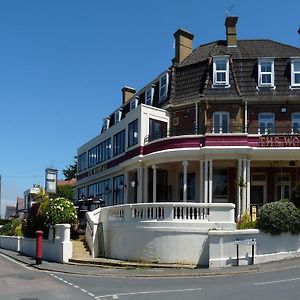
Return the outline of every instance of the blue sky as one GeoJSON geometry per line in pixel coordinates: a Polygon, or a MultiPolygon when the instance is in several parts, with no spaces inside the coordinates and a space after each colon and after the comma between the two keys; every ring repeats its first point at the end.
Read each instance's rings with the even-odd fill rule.
{"type": "Polygon", "coordinates": [[[125,85],[140,89],[159,73],[169,66],[174,55],[173,42],[173,33],[179,28],[183,28],[195,34],[194,46],[225,38],[225,10],[233,5],[230,14],[239,16],[238,28],[238,39],[252,39],[265,38],[300,47],[300,37],[297,33],[300,23],[299,13],[300,5],[299,0],[274,1],[222,1],[154,0],[150,1],[134,0],[121,1],[77,0],[1,0],[0,5],[0,140],[0,173],[2,177],[2,212],[8,203],[12,202],[34,183],[44,184],[44,171],[46,167],[55,167],[61,171],[67,164],[72,163],[78,147],[99,133],[104,117],[117,108],[121,101],[121,88],[125,85]]]}

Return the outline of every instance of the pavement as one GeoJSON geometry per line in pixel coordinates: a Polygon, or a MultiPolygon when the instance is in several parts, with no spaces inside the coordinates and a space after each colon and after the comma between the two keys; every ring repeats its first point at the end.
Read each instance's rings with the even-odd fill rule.
{"type": "Polygon", "coordinates": [[[0,253],[15,260],[20,262],[28,267],[50,272],[72,274],[86,276],[113,277],[154,277],[188,277],[211,276],[222,276],[248,273],[263,272],[268,272],[300,267],[300,257],[296,258],[277,261],[263,264],[229,267],[217,269],[211,269],[203,267],[191,268],[186,268],[182,266],[174,265],[164,265],[137,263],[132,263],[115,260],[101,258],[102,264],[89,261],[81,260],[81,263],[60,263],[47,261],[43,261],[42,264],[36,264],[35,259],[36,258],[25,256],[19,253],[4,249],[0,249],[0,253]]]}

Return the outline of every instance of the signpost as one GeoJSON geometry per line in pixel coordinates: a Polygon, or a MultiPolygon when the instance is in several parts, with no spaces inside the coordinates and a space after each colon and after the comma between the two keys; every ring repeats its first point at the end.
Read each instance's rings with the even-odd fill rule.
{"type": "Polygon", "coordinates": [[[254,247],[256,244],[256,239],[246,239],[244,240],[238,240],[234,241],[234,243],[237,247],[237,266],[239,266],[239,245],[251,245],[252,247],[252,258],[251,263],[253,266],[254,262],[254,247]]]}
{"type": "Polygon", "coordinates": [[[56,194],[57,182],[57,174],[58,170],[57,169],[47,168],[45,170],[45,191],[50,194],[56,194]]]}

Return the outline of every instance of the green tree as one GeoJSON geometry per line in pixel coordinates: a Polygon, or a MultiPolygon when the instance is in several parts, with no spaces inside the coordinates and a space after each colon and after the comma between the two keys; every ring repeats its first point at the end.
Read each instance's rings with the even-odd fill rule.
{"type": "Polygon", "coordinates": [[[57,192],[53,197],[55,198],[60,197],[65,198],[69,200],[72,200],[73,198],[73,187],[70,185],[61,185],[57,186],[57,192]]]}
{"type": "Polygon", "coordinates": [[[64,175],[66,180],[70,180],[76,177],[77,169],[77,156],[75,156],[74,159],[75,159],[73,164],[70,164],[67,166],[62,170],[63,174],[64,175]]]}

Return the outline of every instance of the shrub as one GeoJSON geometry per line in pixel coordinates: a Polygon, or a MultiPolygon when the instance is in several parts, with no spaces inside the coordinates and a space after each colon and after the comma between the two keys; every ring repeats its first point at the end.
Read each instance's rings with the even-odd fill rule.
{"type": "Polygon", "coordinates": [[[237,229],[252,229],[256,228],[256,221],[251,221],[251,217],[247,209],[243,214],[241,218],[237,224],[237,229]]]}
{"type": "Polygon", "coordinates": [[[265,204],[258,212],[257,221],[257,228],[265,232],[269,233],[273,235],[277,235],[284,232],[291,232],[292,234],[296,234],[300,232],[300,221],[299,219],[300,215],[298,210],[293,203],[289,202],[281,201],[273,202],[265,204]]]}
{"type": "Polygon", "coordinates": [[[51,226],[51,225],[67,223],[72,224],[70,225],[75,224],[77,219],[76,210],[72,202],[62,197],[58,197],[60,198],[51,199],[41,207],[39,214],[43,215],[45,224],[47,226],[51,226]]]}
{"type": "Polygon", "coordinates": [[[23,230],[25,236],[29,238],[35,238],[36,234],[34,233],[38,230],[42,230],[44,233],[44,237],[47,238],[48,234],[48,229],[46,225],[45,227],[45,220],[43,216],[39,214],[39,209],[41,205],[41,202],[37,202],[33,204],[29,210],[28,215],[26,222],[24,222],[22,230],[23,230]]]}
{"type": "Polygon", "coordinates": [[[22,221],[19,219],[12,219],[5,223],[1,229],[1,233],[2,235],[11,236],[21,236],[22,234],[22,229],[21,231],[22,225],[22,221]]]}

